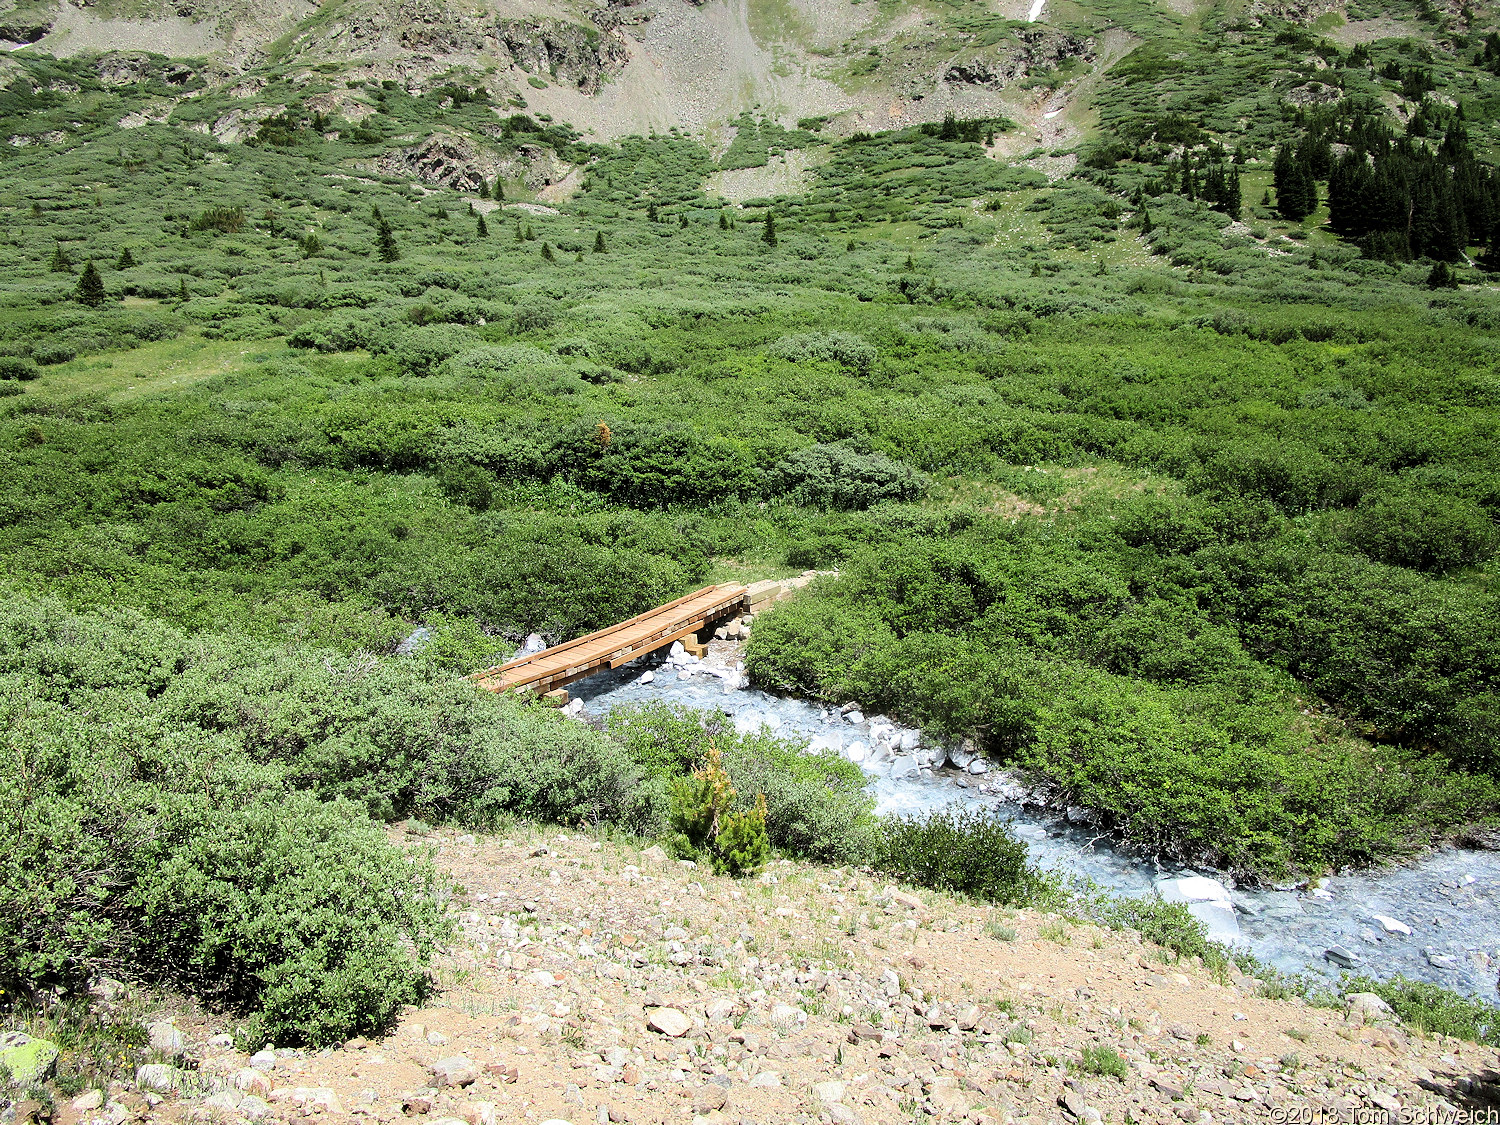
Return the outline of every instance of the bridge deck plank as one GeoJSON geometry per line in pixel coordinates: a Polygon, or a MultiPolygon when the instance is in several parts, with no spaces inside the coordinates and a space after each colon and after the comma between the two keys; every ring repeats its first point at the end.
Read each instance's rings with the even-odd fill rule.
{"type": "Polygon", "coordinates": [[[722,584],[702,589],[600,631],[476,673],[469,677],[483,689],[497,692],[525,687],[544,692],[607,668],[613,668],[695,632],[746,604],[747,588],[736,584],[722,584]]]}

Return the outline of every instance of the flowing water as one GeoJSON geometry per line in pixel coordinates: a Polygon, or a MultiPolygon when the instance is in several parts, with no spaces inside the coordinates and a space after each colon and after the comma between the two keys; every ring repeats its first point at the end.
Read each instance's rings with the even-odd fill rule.
{"type": "MultiPolygon", "coordinates": [[[[1500,852],[1444,849],[1406,865],[1331,877],[1319,887],[1233,888],[1232,899],[1243,940],[1258,957],[1286,971],[1338,978],[1344,954],[1355,972],[1383,978],[1401,974],[1495,1001],[1500,957],[1500,852]]],[[[1008,819],[1039,866],[1089,880],[1118,895],[1150,895],[1158,879],[1200,873],[1234,887],[1227,875],[1207,869],[1189,871],[1116,847],[1108,837],[1070,824],[1057,812],[1017,804],[1001,794],[979,792],[976,778],[948,768],[892,778],[888,763],[864,766],[879,812],[915,814],[955,804],[991,807],[1008,819]]],[[[765,726],[777,733],[841,752],[869,743],[868,724],[854,724],[829,707],[736,686],[736,677],[709,674],[701,664],[685,674],[672,667],[652,664],[648,683],[641,667],[600,674],[569,688],[589,715],[601,716],[620,704],[660,701],[723,712],[743,731],[765,726]]]]}

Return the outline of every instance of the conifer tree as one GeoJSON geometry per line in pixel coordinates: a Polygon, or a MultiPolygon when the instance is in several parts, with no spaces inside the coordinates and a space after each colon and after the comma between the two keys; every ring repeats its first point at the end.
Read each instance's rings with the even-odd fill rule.
{"type": "Polygon", "coordinates": [[[1284,144],[1278,151],[1273,166],[1273,182],[1276,192],[1277,207],[1282,217],[1292,222],[1300,222],[1315,210],[1317,205],[1316,185],[1299,152],[1284,144]]]}
{"type": "Polygon", "coordinates": [[[178,300],[183,303],[189,299],[189,294],[186,285],[185,278],[180,278],[178,292],[178,300]]]}
{"type": "Polygon", "coordinates": [[[380,260],[389,263],[399,259],[400,253],[392,229],[387,221],[382,218],[379,221],[377,236],[377,253],[380,260]]]}
{"type": "Polygon", "coordinates": [[[764,232],[761,240],[769,246],[774,247],[778,244],[773,211],[767,210],[765,217],[765,221],[764,232]]]}
{"type": "Polygon", "coordinates": [[[604,236],[602,231],[597,231],[593,249],[593,253],[605,253],[607,250],[604,236]]]}
{"type": "Polygon", "coordinates": [[[57,243],[50,261],[50,268],[52,272],[71,273],[73,264],[71,257],[62,245],[57,243]]]}
{"type": "Polygon", "coordinates": [[[482,177],[478,190],[478,198],[482,200],[488,200],[490,197],[490,192],[487,180],[482,177]]]}
{"type": "Polygon", "coordinates": [[[1428,287],[1433,289],[1446,288],[1454,289],[1458,287],[1458,281],[1447,261],[1438,260],[1428,275],[1426,283],[1428,287]]]}
{"type": "Polygon", "coordinates": [[[546,261],[551,262],[555,262],[555,256],[550,244],[544,241],[541,250],[541,257],[546,261]]]}
{"type": "Polygon", "coordinates": [[[534,241],[536,237],[532,226],[528,223],[525,227],[525,239],[529,241],[534,241]]]}
{"type": "Polygon", "coordinates": [[[483,213],[477,215],[476,228],[477,235],[482,238],[488,236],[488,227],[483,213]]]}
{"type": "Polygon", "coordinates": [[[653,200],[648,206],[647,219],[651,222],[655,222],[659,221],[659,215],[656,203],[653,200]]]}
{"type": "Polygon", "coordinates": [[[93,261],[90,259],[79,279],[77,290],[77,298],[81,303],[93,307],[97,307],[103,304],[106,298],[106,293],[103,281],[93,261]]]}
{"type": "Polygon", "coordinates": [[[684,229],[688,228],[689,222],[686,213],[679,213],[679,226],[684,229]]]}
{"type": "Polygon", "coordinates": [[[497,176],[493,189],[492,195],[494,200],[504,202],[506,198],[503,186],[503,181],[497,176]]]}
{"type": "Polygon", "coordinates": [[[524,235],[521,221],[517,218],[514,234],[514,241],[520,243],[524,241],[524,235]]]}
{"type": "Polygon", "coordinates": [[[719,228],[722,230],[726,230],[730,229],[730,221],[727,212],[721,210],[719,217],[719,228]]]}
{"type": "Polygon", "coordinates": [[[1142,210],[1141,229],[1143,234],[1150,234],[1154,228],[1153,222],[1148,208],[1143,206],[1142,210]]]}
{"type": "Polygon", "coordinates": [[[115,264],[116,270],[122,270],[134,267],[137,263],[129,247],[122,248],[122,250],[115,264]]]}

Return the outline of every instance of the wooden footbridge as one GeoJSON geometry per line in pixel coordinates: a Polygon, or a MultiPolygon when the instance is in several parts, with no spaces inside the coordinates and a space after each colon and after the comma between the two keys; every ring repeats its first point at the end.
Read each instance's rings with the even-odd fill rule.
{"type": "Polygon", "coordinates": [[[476,673],[468,677],[481,688],[494,692],[522,689],[542,695],[596,673],[618,667],[634,659],[713,627],[715,623],[769,603],[782,593],[783,584],[764,582],[752,585],[724,584],[709,586],[603,630],[476,673]]]}

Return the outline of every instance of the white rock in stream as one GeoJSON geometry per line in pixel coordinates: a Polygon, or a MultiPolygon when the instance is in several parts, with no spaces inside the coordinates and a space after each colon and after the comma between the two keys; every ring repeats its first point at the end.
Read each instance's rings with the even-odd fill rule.
{"type": "Polygon", "coordinates": [[[655,672],[648,670],[641,675],[638,682],[642,685],[647,685],[653,682],[655,678],[655,672]]]}
{"type": "Polygon", "coordinates": [[[864,762],[869,752],[868,748],[864,742],[860,741],[856,741],[847,746],[844,752],[849,761],[856,763],[860,763],[864,762]]]}
{"type": "Polygon", "coordinates": [[[858,709],[847,713],[845,717],[848,722],[853,725],[861,725],[864,721],[864,715],[858,709]]]}
{"type": "Polygon", "coordinates": [[[903,756],[895,759],[891,767],[890,777],[894,780],[898,780],[904,778],[919,775],[920,767],[914,758],[910,756],[903,756]]]}
{"type": "Polygon", "coordinates": [[[968,772],[972,775],[981,775],[987,773],[989,769],[989,764],[984,758],[977,758],[968,765],[968,772]]]}
{"type": "Polygon", "coordinates": [[[1248,943],[1242,934],[1230,898],[1228,889],[1215,880],[1202,876],[1189,876],[1181,878],[1157,880],[1155,888],[1162,901],[1186,903],[1190,913],[1205,924],[1210,938],[1235,947],[1248,948],[1248,943]]]}
{"type": "Polygon", "coordinates": [[[1372,914],[1373,920],[1379,924],[1385,932],[1409,936],[1413,934],[1412,927],[1394,918],[1379,914],[1372,914]]]}
{"type": "Polygon", "coordinates": [[[909,753],[916,749],[920,742],[920,736],[918,732],[914,730],[905,730],[900,733],[899,746],[902,752],[909,753]]]}

